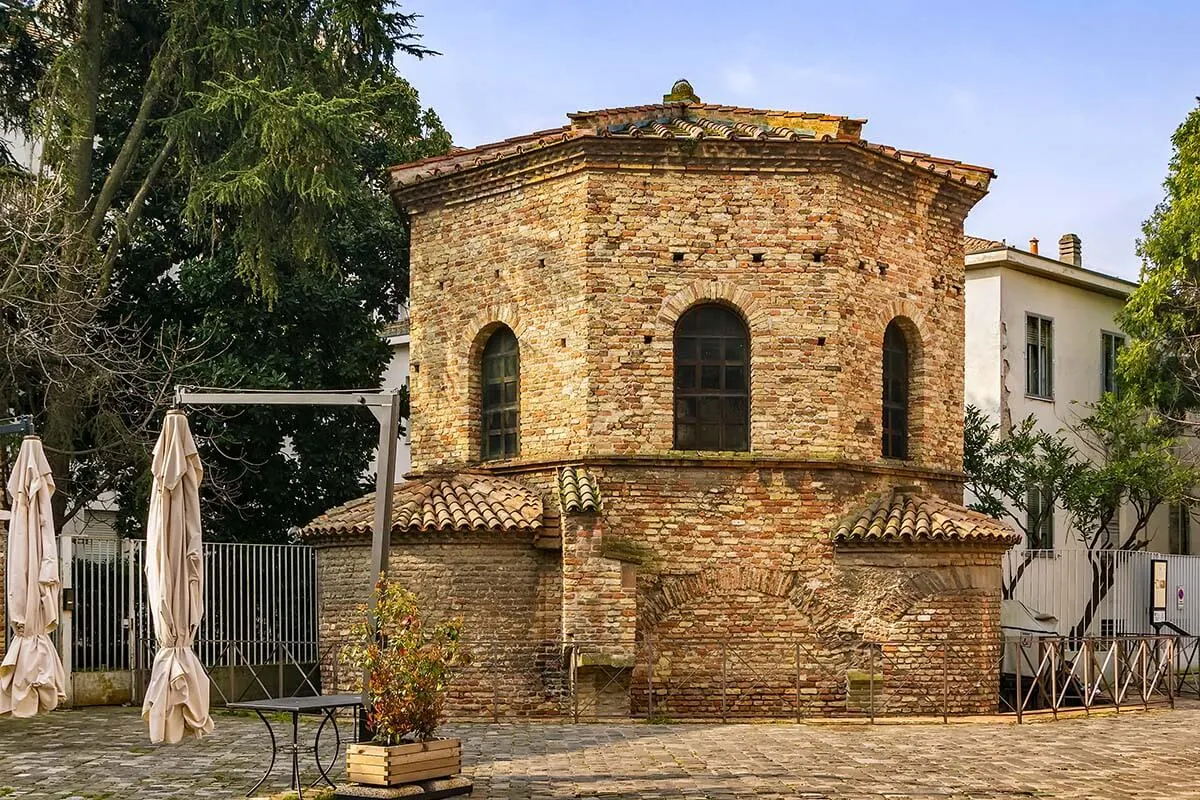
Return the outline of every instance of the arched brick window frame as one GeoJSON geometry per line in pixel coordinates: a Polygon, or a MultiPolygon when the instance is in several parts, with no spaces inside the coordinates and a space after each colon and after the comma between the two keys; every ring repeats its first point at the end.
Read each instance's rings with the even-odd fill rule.
{"type": "Polygon", "coordinates": [[[878,443],[881,457],[911,461],[918,459],[923,455],[928,402],[926,396],[927,386],[921,334],[916,322],[908,316],[899,315],[890,319],[884,327],[880,341],[880,411],[881,429],[878,443]],[[889,411],[895,427],[897,411],[902,418],[902,447],[899,451],[889,448],[889,441],[896,442],[896,431],[889,431],[889,411]],[[901,382],[903,386],[897,387],[895,382],[901,382]],[[889,377],[894,385],[889,386],[889,377]]]}
{"type": "Polygon", "coordinates": [[[687,309],[676,322],[673,334],[673,448],[683,450],[728,451],[749,451],[750,444],[750,333],[745,321],[736,309],[724,303],[702,302],[687,309]]]}
{"type": "Polygon", "coordinates": [[[520,450],[520,348],[516,334],[506,325],[499,325],[491,333],[484,344],[479,361],[480,409],[480,458],[484,461],[503,460],[518,457],[520,450]]]}
{"type": "Polygon", "coordinates": [[[900,325],[893,320],[885,330],[882,354],[882,430],[881,453],[884,458],[907,459],[909,438],[910,360],[907,339],[900,325]]]}
{"type": "MultiPolygon", "coordinates": [[[[473,332],[464,338],[463,348],[450,366],[446,379],[452,375],[465,377],[465,403],[460,412],[459,422],[465,429],[470,460],[484,461],[492,459],[484,459],[483,424],[483,358],[485,347],[497,331],[503,328],[509,329],[518,341],[519,363],[527,363],[530,355],[525,336],[525,328],[515,306],[508,304],[499,304],[481,308],[466,329],[473,332]]],[[[518,405],[521,397],[520,384],[518,383],[518,405]]]]}
{"type": "MultiPolygon", "coordinates": [[[[674,388],[675,352],[674,344],[676,327],[680,319],[695,306],[713,304],[728,308],[742,320],[747,334],[747,406],[748,420],[746,449],[750,449],[753,436],[753,419],[754,341],[759,337],[770,334],[771,327],[770,318],[765,307],[749,292],[728,281],[712,279],[696,281],[663,300],[653,326],[647,329],[654,341],[652,364],[661,364],[664,370],[669,370],[674,388]]],[[[667,427],[662,433],[664,446],[676,448],[674,432],[674,390],[671,406],[662,409],[667,427]]]]}

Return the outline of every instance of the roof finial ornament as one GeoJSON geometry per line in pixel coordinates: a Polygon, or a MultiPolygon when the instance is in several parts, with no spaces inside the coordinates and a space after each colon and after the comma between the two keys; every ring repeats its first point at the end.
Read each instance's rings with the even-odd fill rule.
{"type": "Polygon", "coordinates": [[[690,82],[685,79],[679,79],[673,85],[670,93],[664,96],[663,100],[664,104],[677,103],[693,103],[697,104],[701,103],[700,97],[696,96],[690,82]]]}

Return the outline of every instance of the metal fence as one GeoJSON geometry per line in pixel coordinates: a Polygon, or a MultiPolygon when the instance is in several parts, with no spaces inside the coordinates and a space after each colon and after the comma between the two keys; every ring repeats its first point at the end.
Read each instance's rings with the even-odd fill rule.
{"type": "Polygon", "coordinates": [[[1043,550],[1013,550],[1006,553],[1004,563],[1004,585],[1009,596],[1036,610],[1054,615],[1057,619],[1057,632],[1062,635],[1106,636],[1155,633],[1151,620],[1151,560],[1167,561],[1168,601],[1165,621],[1188,634],[1200,634],[1200,556],[1185,556],[1139,551],[1071,549],[1043,550]],[[1084,631],[1074,630],[1086,620],[1084,631]]]}
{"type": "Polygon", "coordinates": [[[624,660],[596,643],[575,640],[524,647],[505,640],[472,642],[472,664],[452,682],[448,709],[454,718],[494,720],[537,717],[584,721],[638,718],[656,721],[772,719],[798,721],[819,717],[842,717],[869,720],[916,714],[945,721],[965,715],[1001,714],[1022,722],[1033,716],[1172,705],[1179,696],[1200,698],[1200,637],[1150,636],[1068,638],[1055,636],[883,642],[747,637],[736,638],[680,637],[659,641],[644,637],[624,660]]]}
{"type": "MultiPolygon", "coordinates": [[[[315,665],[319,660],[318,647],[315,555],[310,547],[299,545],[276,545],[206,542],[203,546],[205,577],[205,614],[197,634],[195,650],[214,681],[218,699],[234,700],[224,694],[242,684],[242,696],[256,684],[265,692],[265,665],[274,668],[277,684],[283,685],[285,668],[304,692],[316,692],[315,665]],[[244,668],[250,672],[235,681],[234,670],[244,668]]],[[[156,649],[153,625],[147,601],[145,578],[145,543],[141,540],[94,539],[64,536],[59,546],[74,598],[69,625],[71,670],[80,672],[131,671],[136,675],[150,669],[156,649]]]]}

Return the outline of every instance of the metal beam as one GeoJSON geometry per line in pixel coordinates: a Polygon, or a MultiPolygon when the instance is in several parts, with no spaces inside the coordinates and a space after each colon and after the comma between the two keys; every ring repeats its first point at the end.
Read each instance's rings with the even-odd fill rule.
{"type": "Polygon", "coordinates": [[[292,391],[263,390],[259,391],[200,391],[178,386],[174,396],[177,404],[200,405],[301,405],[358,406],[374,408],[388,408],[391,402],[389,398],[398,395],[398,390],[388,389],[372,392],[292,391]]]}
{"type": "Polygon", "coordinates": [[[35,432],[31,416],[22,416],[5,422],[0,424],[0,435],[31,435],[35,432]]]}

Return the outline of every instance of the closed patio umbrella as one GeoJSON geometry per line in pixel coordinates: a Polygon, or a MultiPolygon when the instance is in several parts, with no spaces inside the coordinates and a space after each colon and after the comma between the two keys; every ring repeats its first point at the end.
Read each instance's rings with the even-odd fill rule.
{"type": "Polygon", "coordinates": [[[23,441],[8,483],[12,506],[9,520],[6,583],[7,602],[14,636],[0,665],[0,716],[29,717],[52,710],[65,699],[66,678],[60,658],[49,636],[58,626],[60,586],[58,557],[51,503],[55,485],[40,439],[29,435],[23,441]]]}
{"type": "Polygon", "coordinates": [[[192,647],[203,613],[203,571],[199,498],[199,485],[203,472],[198,453],[184,413],[173,410],[166,415],[163,429],[154,451],[152,467],[153,478],[146,541],[146,565],[147,593],[158,647],[141,714],[149,726],[151,742],[175,743],[187,736],[199,736],[214,730],[209,711],[209,679],[192,647]]]}

